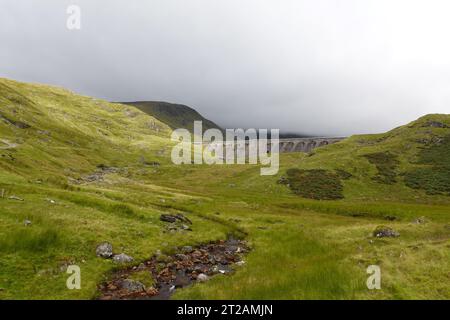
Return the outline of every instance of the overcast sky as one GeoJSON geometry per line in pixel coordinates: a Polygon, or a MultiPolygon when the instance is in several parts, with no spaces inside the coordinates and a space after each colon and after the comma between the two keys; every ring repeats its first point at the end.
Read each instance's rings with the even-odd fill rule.
{"type": "Polygon", "coordinates": [[[0,77],[59,85],[79,93],[115,101],[158,100],[187,104],[224,127],[279,128],[283,130],[322,135],[341,135],[382,132],[428,113],[450,113],[450,0],[158,0],[0,0],[0,77]],[[81,30],[66,29],[67,8],[71,3],[81,7],[81,30]]]}

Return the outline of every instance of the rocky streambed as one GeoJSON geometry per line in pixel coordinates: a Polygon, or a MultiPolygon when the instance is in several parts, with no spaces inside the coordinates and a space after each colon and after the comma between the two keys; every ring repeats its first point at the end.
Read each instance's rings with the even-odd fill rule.
{"type": "Polygon", "coordinates": [[[248,252],[249,248],[245,241],[231,238],[230,239],[213,242],[195,247],[185,246],[173,255],[164,255],[159,252],[146,261],[136,266],[124,268],[113,275],[110,280],[100,285],[99,288],[101,293],[99,299],[104,300],[131,299],[169,299],[171,295],[176,289],[188,286],[196,282],[207,282],[211,277],[230,274],[239,266],[244,264],[243,255],[248,252]],[[142,279],[148,279],[151,284],[147,284],[142,279]]]}

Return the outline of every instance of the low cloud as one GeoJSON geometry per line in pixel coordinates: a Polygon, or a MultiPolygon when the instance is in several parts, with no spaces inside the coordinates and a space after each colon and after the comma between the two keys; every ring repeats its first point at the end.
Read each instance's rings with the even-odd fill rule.
{"type": "Polygon", "coordinates": [[[97,1],[83,0],[39,0],[3,0],[0,5],[0,76],[26,81],[42,82],[64,86],[77,92],[115,101],[160,100],[190,105],[207,117],[225,127],[279,128],[285,131],[322,135],[344,135],[384,131],[428,113],[448,113],[450,109],[450,43],[447,39],[450,22],[447,16],[450,8],[449,1],[398,0],[394,1],[277,0],[214,0],[126,0],[97,1]],[[81,7],[82,29],[70,32],[66,27],[66,9],[71,3],[81,7]]]}

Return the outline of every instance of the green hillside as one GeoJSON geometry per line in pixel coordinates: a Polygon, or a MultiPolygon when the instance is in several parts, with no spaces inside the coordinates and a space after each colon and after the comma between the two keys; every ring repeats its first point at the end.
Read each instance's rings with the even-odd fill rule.
{"type": "Polygon", "coordinates": [[[111,242],[116,253],[124,253],[133,257],[135,267],[159,251],[164,255],[172,254],[185,245],[194,246],[230,236],[245,239],[252,250],[242,258],[246,262],[231,274],[214,276],[210,281],[175,290],[175,299],[450,299],[450,203],[448,178],[450,115],[430,115],[384,134],[354,136],[335,144],[318,149],[311,155],[296,153],[280,155],[280,170],[277,176],[261,176],[257,165],[210,166],[206,165],[175,166],[169,161],[172,143],[169,138],[173,123],[165,123],[134,107],[81,96],[60,88],[0,79],[0,299],[93,299],[99,296],[99,286],[121,268],[110,259],[96,257],[96,246],[103,241],[111,242]],[[160,218],[160,214],[182,214],[192,220],[191,230],[171,229],[160,218]],[[367,266],[377,264],[382,269],[382,290],[370,290],[366,288],[367,266]],[[67,265],[80,265],[82,281],[81,290],[66,289],[67,265]],[[381,225],[392,229],[400,235],[396,237],[378,237],[373,234],[381,225]]]}
{"type": "MultiPolygon", "coordinates": [[[[311,155],[304,157],[297,168],[303,170],[303,174],[307,176],[308,170],[324,170],[329,176],[324,178],[323,189],[312,193],[316,195],[326,191],[338,193],[337,198],[341,198],[365,200],[369,198],[403,200],[435,203],[439,201],[447,202],[450,190],[450,115],[441,115],[437,114],[425,116],[407,125],[392,130],[383,134],[353,136],[337,144],[331,145],[326,148],[318,149],[311,155]],[[431,195],[437,195],[445,197],[428,197],[431,195]]],[[[286,172],[292,176],[293,184],[304,191],[314,183],[314,174],[309,182],[304,176],[305,186],[295,176],[295,172],[291,170],[286,172]]]]}
{"type": "Polygon", "coordinates": [[[203,131],[213,128],[221,129],[217,124],[205,118],[195,110],[187,106],[179,104],[174,104],[165,102],[153,101],[145,101],[141,102],[126,102],[125,104],[133,106],[152,116],[171,127],[172,129],[185,128],[192,132],[193,132],[193,127],[194,121],[202,121],[203,131]]]}

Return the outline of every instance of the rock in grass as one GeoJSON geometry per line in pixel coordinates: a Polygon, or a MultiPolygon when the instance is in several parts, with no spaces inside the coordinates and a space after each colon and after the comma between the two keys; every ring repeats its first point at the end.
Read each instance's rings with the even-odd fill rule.
{"type": "Polygon", "coordinates": [[[129,279],[125,279],[121,281],[120,281],[119,285],[121,289],[128,290],[126,291],[133,292],[141,292],[146,290],[145,285],[143,284],[139,281],[129,279]]]}
{"type": "Polygon", "coordinates": [[[160,216],[160,220],[165,222],[174,223],[178,221],[189,224],[192,224],[192,221],[186,217],[182,214],[161,214],[160,216]]]}
{"type": "Polygon", "coordinates": [[[177,218],[175,216],[166,214],[161,214],[160,219],[162,221],[172,223],[176,222],[177,218]]]}
{"type": "Polygon", "coordinates": [[[104,242],[97,246],[96,250],[96,254],[99,258],[100,257],[107,259],[112,257],[113,255],[113,248],[111,244],[107,242],[104,242]]]}
{"type": "Polygon", "coordinates": [[[205,282],[209,280],[209,278],[206,274],[202,273],[197,276],[197,280],[201,282],[205,282]]]}
{"type": "Polygon", "coordinates": [[[25,200],[17,196],[13,195],[11,196],[7,199],[19,201],[23,201],[25,200]]]}
{"type": "Polygon", "coordinates": [[[25,226],[29,226],[33,223],[29,220],[25,220],[24,223],[25,226]]]}
{"type": "Polygon", "coordinates": [[[117,263],[129,263],[133,261],[134,259],[130,256],[127,255],[123,253],[116,255],[113,256],[113,261],[117,263]]]}
{"type": "Polygon", "coordinates": [[[400,235],[399,233],[391,228],[384,226],[378,226],[373,232],[373,236],[378,238],[387,237],[399,237],[400,235]]]}

